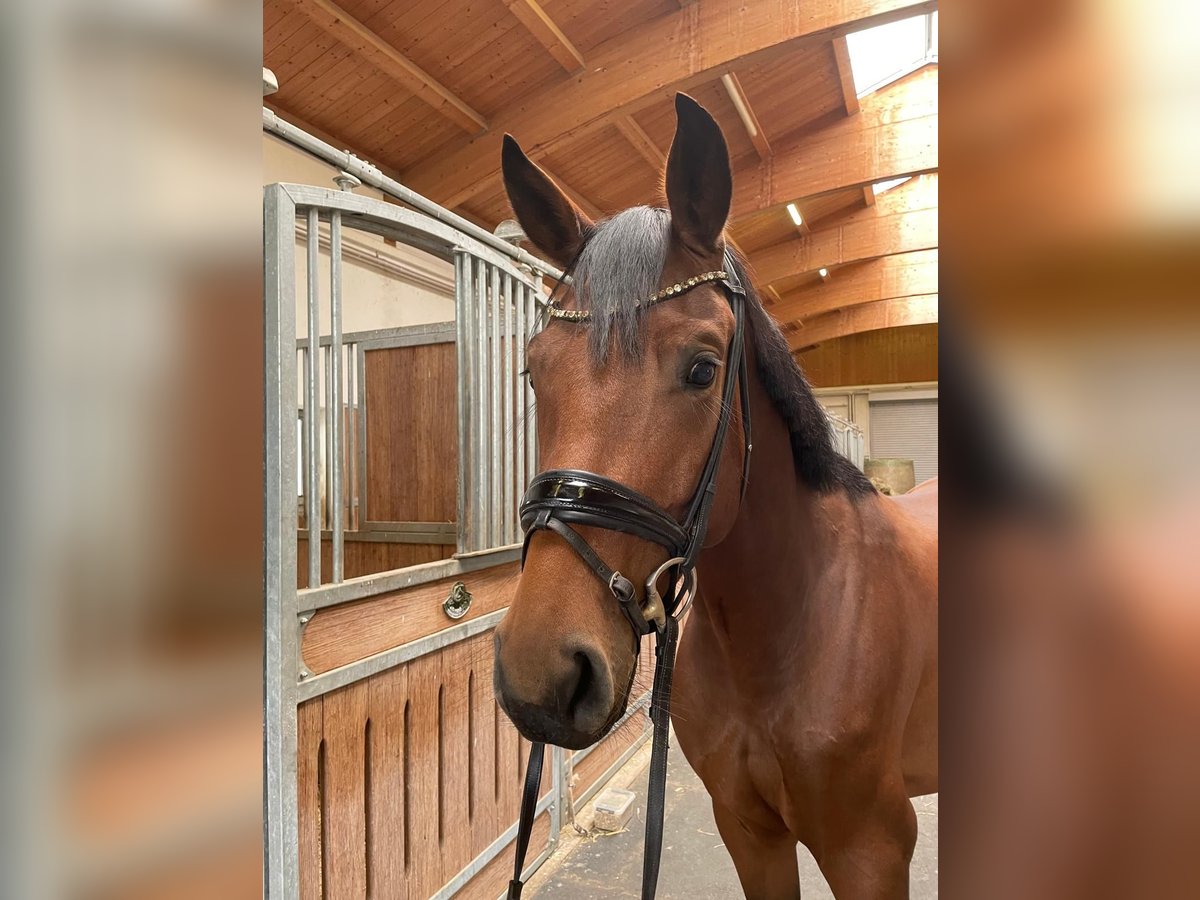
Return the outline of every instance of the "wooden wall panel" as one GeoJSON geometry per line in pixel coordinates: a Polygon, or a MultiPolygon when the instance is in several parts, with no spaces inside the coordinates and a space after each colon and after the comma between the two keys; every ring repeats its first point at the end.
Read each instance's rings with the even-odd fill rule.
{"type": "MultiPolygon", "coordinates": [[[[492,694],[493,634],[489,631],[302,704],[298,712],[298,772],[301,882],[304,900],[368,897],[395,900],[430,897],[516,821],[527,745],[496,706],[492,694]]],[[[502,890],[512,858],[507,852],[482,870],[464,896],[494,896],[502,890]]],[[[530,858],[543,848],[548,837],[548,817],[543,815],[535,829],[530,858]]],[[[547,764],[542,791],[551,789],[552,773],[547,764]]]]}
{"type": "Polygon", "coordinates": [[[471,690],[474,641],[464,641],[446,648],[440,654],[442,666],[439,716],[441,735],[439,762],[439,815],[442,858],[441,884],[449,881],[472,856],[472,808],[470,794],[473,771],[471,750],[473,718],[471,714],[471,690]]]}
{"type": "MultiPolygon", "coordinates": [[[[298,779],[301,895],[306,900],[366,897],[399,900],[428,897],[462,870],[517,820],[529,747],[497,705],[493,693],[494,633],[491,629],[307,702],[298,709],[298,779]]],[[[440,630],[448,622],[439,606],[453,578],[318,612],[309,623],[302,641],[309,667],[318,672],[440,630]]],[[[604,740],[576,769],[575,796],[592,785],[647,727],[642,713],[604,740]]],[[[516,563],[463,576],[477,597],[470,615],[477,616],[509,603],[516,583],[516,563]]],[[[511,861],[511,848],[478,873],[463,896],[494,896],[502,890],[511,861]]],[[[653,649],[646,640],[635,681],[634,697],[649,688],[653,665],[653,649]]],[[[535,829],[531,858],[544,847],[550,825],[544,815],[535,829]]],[[[548,761],[543,771],[542,796],[553,788],[553,767],[548,761]]]]}
{"type": "Polygon", "coordinates": [[[325,900],[355,900],[366,896],[366,753],[365,736],[368,717],[369,683],[362,681],[327,696],[323,700],[324,739],[324,777],[323,843],[325,860],[337,860],[325,872],[325,900]]]}
{"type": "Polygon", "coordinates": [[[317,611],[304,629],[301,645],[301,654],[310,672],[320,673],[445,629],[507,606],[511,600],[519,575],[518,563],[507,564],[317,611]],[[471,607],[462,619],[450,620],[441,607],[453,584],[461,579],[473,596],[471,607]]]}
{"type": "Polygon", "coordinates": [[[829,387],[938,381],[938,325],[930,324],[881,329],[827,341],[810,350],[795,355],[813,387],[829,387]]]}
{"type": "Polygon", "coordinates": [[[409,521],[448,522],[456,520],[457,494],[457,425],[455,344],[449,343],[366,351],[365,382],[367,429],[367,477],[366,516],[369,521],[409,521]]]}
{"type": "Polygon", "coordinates": [[[441,822],[439,813],[440,775],[440,735],[439,696],[441,685],[441,654],[430,654],[408,663],[409,709],[409,752],[406,783],[407,815],[410,855],[407,871],[408,894],[413,898],[427,898],[440,888],[442,868],[440,837],[441,822]]]}
{"type": "MultiPolygon", "coordinates": [[[[472,857],[488,847],[508,824],[498,813],[497,795],[496,752],[497,716],[502,716],[495,701],[490,667],[480,666],[474,669],[471,687],[471,748],[472,758],[471,807],[472,857]]],[[[486,638],[492,639],[490,631],[486,638]]],[[[485,659],[491,661],[490,653],[485,659]]]]}
{"type": "Polygon", "coordinates": [[[323,738],[323,704],[320,698],[299,706],[297,713],[297,751],[299,859],[300,900],[322,900],[324,893],[322,883],[322,814],[324,806],[322,796],[324,755],[323,738]]]}
{"type": "Polygon", "coordinates": [[[494,751],[494,776],[498,818],[503,821],[514,821],[518,815],[521,789],[520,777],[522,761],[520,757],[520,739],[514,725],[496,704],[494,751]]]}
{"type": "Polygon", "coordinates": [[[373,677],[369,683],[369,702],[368,783],[366,820],[367,826],[367,878],[368,896],[382,900],[406,900],[408,893],[405,873],[408,862],[408,851],[404,769],[408,706],[407,666],[399,666],[373,677]]]}

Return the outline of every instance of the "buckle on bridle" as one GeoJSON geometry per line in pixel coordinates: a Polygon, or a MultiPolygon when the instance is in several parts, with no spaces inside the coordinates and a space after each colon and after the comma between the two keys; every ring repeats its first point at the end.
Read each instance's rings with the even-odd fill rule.
{"type": "MultiPolygon", "coordinates": [[[[657,587],[657,582],[664,572],[686,562],[685,557],[674,557],[661,564],[645,581],[645,603],[642,608],[643,615],[661,633],[665,627],[668,613],[662,597],[657,587]]],[[[696,579],[694,567],[689,567],[681,572],[685,584],[681,592],[678,582],[672,584],[668,596],[679,597],[686,593],[687,598],[684,604],[677,603],[670,614],[677,618],[687,609],[695,595],[696,579]]]]}

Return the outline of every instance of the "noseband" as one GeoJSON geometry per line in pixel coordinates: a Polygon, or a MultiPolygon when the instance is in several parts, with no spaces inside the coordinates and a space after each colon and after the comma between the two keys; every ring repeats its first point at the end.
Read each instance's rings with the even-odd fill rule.
{"type": "MultiPolygon", "coordinates": [[[[703,546],[717,485],[717,475],[733,409],[734,391],[739,385],[743,435],[742,497],[747,486],[752,445],[746,356],[744,345],[746,290],[739,279],[731,255],[726,250],[723,270],[707,272],[672,285],[637,303],[643,309],[685,294],[706,282],[722,285],[734,316],[734,331],[729,343],[720,415],[709,453],[683,520],[679,522],[648,496],[597,473],[571,469],[546,470],[532,480],[520,506],[520,519],[525,532],[522,566],[533,534],[545,530],[561,536],[612,594],[635,632],[635,648],[640,649],[641,635],[656,634],[656,664],[651,712],[654,728],[649,787],[642,900],[651,900],[655,895],[661,851],[671,684],[679,618],[697,594],[696,560],[703,546]],[[663,546],[668,558],[646,578],[641,598],[633,581],[609,566],[573,526],[595,527],[626,534],[663,546]],[[658,580],[669,572],[666,597],[658,591],[658,580]]],[[[536,808],[545,746],[536,742],[531,746],[517,837],[515,874],[509,885],[508,899],[517,900],[523,887],[521,876],[536,808]]],[[[590,311],[562,309],[554,298],[563,282],[558,283],[549,301],[549,317],[585,325],[591,318],[590,311]]]]}

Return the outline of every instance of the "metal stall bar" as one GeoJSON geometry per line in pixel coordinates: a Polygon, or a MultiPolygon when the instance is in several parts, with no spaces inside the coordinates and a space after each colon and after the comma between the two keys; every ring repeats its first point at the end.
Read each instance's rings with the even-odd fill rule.
{"type": "Polygon", "coordinates": [[[470,468],[469,462],[470,448],[468,444],[471,374],[469,370],[469,358],[467,349],[471,341],[471,317],[466,314],[467,306],[465,299],[469,294],[471,263],[469,255],[464,251],[456,250],[454,254],[456,310],[456,392],[458,455],[457,492],[458,552],[462,553],[471,550],[471,538],[469,524],[470,468]]]}
{"type": "MultiPolygon", "coordinates": [[[[285,189],[274,185],[264,193],[264,335],[266,415],[264,425],[265,514],[264,518],[265,566],[264,726],[265,777],[264,782],[265,893],[275,900],[295,900],[299,895],[297,753],[296,716],[300,628],[296,613],[297,598],[296,569],[297,559],[295,494],[298,468],[295,433],[297,397],[295,267],[295,204],[285,189]]],[[[310,344],[310,358],[315,360],[315,346],[310,344]]]]}
{"type": "Polygon", "coordinates": [[[330,215],[331,289],[331,357],[330,380],[332,391],[328,401],[330,407],[332,424],[329,443],[331,462],[331,483],[329,504],[332,552],[331,583],[340,583],[343,579],[344,533],[345,520],[342,493],[345,462],[343,454],[344,406],[342,402],[343,380],[342,306],[342,254],[341,211],[333,210],[330,215]]]}
{"type": "Polygon", "coordinates": [[[527,414],[527,403],[526,386],[528,382],[526,355],[526,345],[529,338],[529,325],[525,314],[524,293],[524,283],[517,281],[512,284],[512,301],[515,317],[517,382],[514,392],[515,409],[513,421],[516,429],[515,454],[515,487],[518,503],[528,482],[526,462],[527,414]]]}
{"type": "Polygon", "coordinates": [[[503,506],[502,482],[503,478],[501,444],[507,441],[509,431],[501,418],[501,397],[503,374],[500,356],[503,347],[502,314],[500,287],[500,272],[497,266],[489,266],[490,278],[490,305],[491,309],[488,351],[491,411],[490,422],[490,476],[489,547],[504,546],[504,522],[507,514],[503,506]]]}
{"type": "Polygon", "coordinates": [[[357,373],[356,380],[358,385],[357,430],[357,442],[358,460],[357,467],[358,521],[363,524],[368,520],[367,497],[367,412],[365,360],[365,349],[360,341],[356,341],[354,357],[357,373]]]}
{"type": "Polygon", "coordinates": [[[327,531],[332,512],[329,503],[329,490],[332,482],[331,473],[332,458],[330,444],[332,429],[332,409],[331,354],[329,345],[323,345],[321,350],[324,378],[323,393],[324,423],[324,437],[322,442],[324,473],[325,480],[324,503],[322,509],[322,529],[327,531]]]}
{"type": "Polygon", "coordinates": [[[503,474],[503,525],[502,544],[508,545],[516,542],[516,504],[514,493],[513,447],[516,434],[524,425],[513,419],[514,393],[514,379],[513,364],[515,336],[513,329],[513,311],[512,307],[513,279],[508,273],[503,273],[501,301],[503,311],[504,359],[503,421],[506,431],[504,443],[503,474]]]}
{"type": "MultiPolygon", "coordinates": [[[[526,429],[527,433],[526,442],[526,473],[527,479],[532,477],[537,471],[536,410],[536,398],[533,392],[531,380],[527,378],[525,384],[527,411],[526,429]]],[[[527,286],[524,292],[527,314],[527,320],[530,324],[531,329],[536,326],[538,313],[535,287],[527,286]]],[[[540,275],[535,272],[535,283],[540,282],[540,275]]]]}
{"type": "Polygon", "coordinates": [[[312,588],[320,585],[321,523],[319,474],[320,470],[318,386],[321,360],[319,310],[318,246],[319,232],[318,210],[311,206],[307,211],[306,258],[307,266],[307,363],[305,370],[304,456],[306,473],[305,488],[308,564],[308,587],[312,588]]]}
{"type": "Polygon", "coordinates": [[[353,342],[346,342],[345,347],[346,377],[347,384],[345,441],[346,445],[345,460],[346,468],[344,482],[346,497],[346,528],[353,531],[360,527],[355,517],[358,508],[357,485],[357,416],[359,388],[356,363],[357,345],[353,342]]]}
{"type": "Polygon", "coordinates": [[[487,504],[490,493],[488,459],[490,438],[487,399],[489,395],[489,373],[487,365],[487,328],[488,308],[486,300],[487,284],[487,271],[485,261],[476,257],[474,291],[471,298],[476,307],[472,310],[477,322],[476,341],[473,365],[476,377],[476,389],[473,401],[473,409],[476,435],[473,444],[473,471],[475,478],[473,489],[473,522],[476,539],[473,550],[488,549],[489,537],[487,526],[487,504]]]}

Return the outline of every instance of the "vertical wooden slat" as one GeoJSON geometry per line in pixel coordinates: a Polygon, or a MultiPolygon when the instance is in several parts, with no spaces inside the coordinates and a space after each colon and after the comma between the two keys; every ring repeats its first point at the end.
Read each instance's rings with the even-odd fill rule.
{"type": "Polygon", "coordinates": [[[366,876],[365,727],[368,714],[368,684],[363,680],[324,697],[325,753],[325,833],[329,842],[324,855],[330,867],[325,873],[325,897],[329,900],[361,900],[366,894],[366,876]]]}
{"type": "Polygon", "coordinates": [[[468,742],[469,698],[468,687],[472,664],[472,642],[463,641],[448,647],[441,651],[443,696],[442,710],[441,805],[443,883],[451,878],[470,861],[472,837],[470,817],[470,750],[468,742]]]}
{"type": "Polygon", "coordinates": [[[495,758],[496,708],[492,686],[493,632],[489,631],[474,639],[477,647],[474,653],[476,671],[471,700],[473,716],[471,763],[473,768],[472,791],[472,851],[475,855],[483,851],[507,825],[498,820],[495,792],[495,758]]]}
{"type": "Polygon", "coordinates": [[[408,679],[409,697],[409,780],[407,786],[410,816],[408,827],[410,855],[407,868],[409,898],[430,897],[442,884],[441,848],[439,843],[438,764],[438,691],[441,680],[441,660],[437,654],[414,659],[409,665],[408,679]]]}
{"type": "Polygon", "coordinates": [[[318,754],[323,732],[323,699],[318,697],[299,706],[297,710],[297,751],[299,862],[300,900],[322,900],[321,873],[322,848],[321,843],[321,801],[318,791],[318,754]]]}
{"type": "Polygon", "coordinates": [[[408,697],[407,666],[399,666],[372,677],[369,689],[369,713],[372,725],[371,791],[368,803],[368,840],[367,855],[369,896],[375,900],[404,900],[408,897],[404,852],[405,806],[404,715],[408,697]]]}
{"type": "Polygon", "coordinates": [[[497,710],[497,718],[496,773],[499,785],[498,814],[500,822],[512,823],[519,812],[519,801],[520,797],[519,776],[516,765],[519,737],[515,728],[502,710],[497,710]]]}

